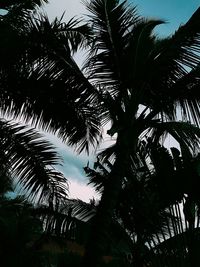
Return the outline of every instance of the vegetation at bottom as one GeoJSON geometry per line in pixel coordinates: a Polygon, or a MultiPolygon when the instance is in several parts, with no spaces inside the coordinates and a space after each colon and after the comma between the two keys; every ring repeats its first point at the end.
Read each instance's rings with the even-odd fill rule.
{"type": "Polygon", "coordinates": [[[135,7],[126,1],[108,0],[98,0],[84,1],[88,14],[82,18],[73,18],[67,22],[61,17],[50,21],[40,8],[48,0],[10,0],[0,3],[0,48],[0,244],[1,266],[60,267],[67,266],[96,267],[100,266],[171,267],[198,267],[200,259],[200,80],[200,7],[195,11],[185,24],[181,25],[172,35],[160,38],[153,30],[165,21],[141,17],[135,7]],[[91,153],[92,149],[96,151],[94,167],[88,164],[84,169],[89,182],[101,196],[100,200],[92,200],[88,203],[68,197],[68,180],[56,169],[62,160],[51,143],[40,132],[47,131],[56,135],[68,146],[74,147],[77,153],[91,153]],[[104,150],[100,145],[105,141],[105,128],[112,141],[104,150]],[[82,65],[76,62],[76,54],[81,51],[86,55],[82,65]],[[14,187],[17,191],[18,197],[10,197],[14,187]]]}

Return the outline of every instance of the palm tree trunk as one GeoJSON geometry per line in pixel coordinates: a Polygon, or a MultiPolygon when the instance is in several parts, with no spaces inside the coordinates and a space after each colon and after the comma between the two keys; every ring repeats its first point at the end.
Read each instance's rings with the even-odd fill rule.
{"type": "Polygon", "coordinates": [[[143,247],[143,243],[144,245],[142,237],[140,233],[137,233],[137,243],[136,248],[133,255],[134,255],[134,266],[139,267],[143,267],[144,265],[144,261],[142,255],[141,257],[141,252],[143,247]]]}
{"type": "Polygon", "coordinates": [[[108,253],[110,253],[109,248],[109,243],[107,237],[109,234],[111,229],[110,228],[111,223],[114,209],[116,206],[121,188],[122,180],[125,175],[127,162],[127,150],[123,154],[124,149],[120,151],[122,152],[116,156],[116,159],[110,174],[110,176],[104,188],[104,192],[103,192],[101,200],[97,210],[96,216],[94,218],[88,243],[86,247],[86,252],[83,261],[83,267],[90,266],[95,267],[99,266],[102,260],[102,256],[106,253],[105,248],[107,245],[108,253]]]}

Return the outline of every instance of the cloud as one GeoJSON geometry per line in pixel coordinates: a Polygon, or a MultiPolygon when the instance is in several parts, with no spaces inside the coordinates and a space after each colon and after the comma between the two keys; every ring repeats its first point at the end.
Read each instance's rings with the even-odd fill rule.
{"type": "Polygon", "coordinates": [[[67,176],[74,180],[84,182],[86,181],[86,177],[85,177],[83,168],[86,166],[87,162],[87,157],[84,158],[77,155],[73,152],[68,149],[66,145],[66,147],[65,150],[58,149],[59,156],[60,155],[61,155],[63,159],[63,163],[62,166],[59,167],[62,172],[66,174],[67,174],[67,176]]]}
{"type": "Polygon", "coordinates": [[[69,197],[76,199],[77,198],[82,200],[86,202],[89,202],[89,200],[95,198],[95,199],[99,199],[100,197],[101,196],[97,194],[92,186],[89,185],[85,186],[85,185],[80,183],[73,180],[72,179],[69,183],[69,197]]]}
{"type": "Polygon", "coordinates": [[[91,199],[94,198],[98,198],[99,199],[100,197],[90,185],[87,185],[88,181],[88,179],[85,174],[83,169],[87,164],[89,160],[90,167],[93,167],[94,158],[93,155],[89,156],[88,156],[84,153],[80,154],[80,155],[76,153],[73,149],[69,147],[60,140],[55,136],[49,133],[45,133],[45,136],[49,139],[51,143],[53,143],[58,153],[62,158],[62,165],[57,167],[59,171],[60,171],[64,174],[68,181],[69,185],[69,196],[72,198],[78,198],[82,200],[87,202],[91,199]]]}
{"type": "Polygon", "coordinates": [[[68,181],[69,185],[69,196],[72,198],[78,198],[84,201],[89,202],[90,199],[95,198],[95,199],[100,197],[95,191],[93,187],[92,186],[87,184],[88,183],[88,179],[85,174],[83,168],[87,165],[87,161],[89,160],[87,156],[80,156],[71,151],[66,145],[65,150],[61,149],[57,150],[60,156],[61,155],[63,159],[63,165],[58,167],[59,170],[64,174],[68,181]]]}
{"type": "Polygon", "coordinates": [[[54,17],[56,16],[61,17],[63,13],[64,11],[65,13],[65,17],[64,15],[65,20],[67,20],[75,16],[78,16],[86,14],[87,12],[85,8],[84,4],[82,4],[80,0],[50,0],[48,4],[44,5],[44,11],[47,12],[48,15],[50,19],[56,18],[54,17]]]}
{"type": "Polygon", "coordinates": [[[58,167],[58,169],[62,172],[63,172],[68,181],[69,187],[69,197],[74,198],[78,198],[84,201],[89,202],[89,200],[94,198],[98,200],[101,196],[97,194],[92,186],[87,184],[88,183],[88,179],[85,174],[83,168],[87,165],[88,159],[90,162],[91,167],[93,164],[93,159],[90,159],[87,155],[83,154],[82,155],[78,155],[65,145],[65,149],[61,148],[57,148],[58,154],[62,156],[63,160],[63,165],[58,167]]]}

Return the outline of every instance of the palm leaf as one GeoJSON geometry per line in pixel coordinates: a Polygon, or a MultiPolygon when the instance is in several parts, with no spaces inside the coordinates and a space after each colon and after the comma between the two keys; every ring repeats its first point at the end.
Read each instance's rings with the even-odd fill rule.
{"type": "Polygon", "coordinates": [[[153,121],[149,124],[151,124],[152,130],[152,136],[153,142],[157,143],[160,139],[165,140],[166,135],[171,135],[180,145],[182,147],[188,151],[188,153],[197,153],[199,149],[199,143],[200,131],[198,127],[189,123],[183,122],[178,122],[174,121],[162,123],[158,122],[153,122],[153,121]]]}
{"type": "MultiPolygon", "coordinates": [[[[106,181],[109,177],[109,172],[110,172],[109,168],[107,168],[106,169],[105,164],[106,166],[105,161],[104,162],[103,161],[104,165],[98,161],[94,163],[94,166],[95,170],[88,167],[85,167],[84,170],[89,180],[88,184],[92,184],[94,187],[96,192],[102,194],[106,181]]],[[[108,163],[107,165],[109,165],[109,161],[108,163]]],[[[112,166],[110,163],[110,167],[112,166]]]]}
{"type": "Polygon", "coordinates": [[[183,73],[184,74],[188,72],[182,67],[187,67],[192,68],[196,67],[199,62],[199,57],[198,52],[200,51],[199,42],[199,35],[200,9],[197,9],[196,11],[188,21],[188,22],[180,27],[170,38],[162,40],[161,45],[162,49],[159,54],[154,61],[160,64],[162,60],[162,66],[165,67],[165,77],[170,77],[167,75],[173,75],[170,79],[177,77],[177,78],[182,77],[183,73]],[[172,68],[175,73],[172,73],[172,68]]]}
{"type": "Polygon", "coordinates": [[[124,64],[123,60],[124,52],[124,47],[126,47],[130,29],[134,24],[138,22],[139,18],[136,13],[135,8],[127,7],[126,1],[119,4],[118,1],[97,0],[86,3],[86,7],[87,7],[91,14],[90,18],[92,18],[90,22],[93,30],[94,38],[93,45],[85,67],[89,69],[89,77],[103,84],[110,85],[110,86],[120,82],[122,80],[124,73],[124,64]]]}
{"type": "Polygon", "coordinates": [[[187,121],[188,120],[194,123],[198,126],[199,126],[200,111],[199,96],[199,88],[200,74],[199,63],[198,66],[194,68],[187,74],[181,78],[172,86],[171,91],[174,92],[173,95],[177,102],[180,107],[181,114],[183,118],[187,121]]]}
{"type": "Polygon", "coordinates": [[[96,96],[96,91],[84,76],[73,59],[70,51],[71,49],[75,52],[78,47],[82,47],[85,43],[84,38],[89,35],[88,31],[86,26],[76,26],[78,22],[72,19],[67,25],[58,20],[50,23],[47,18],[43,17],[37,20],[29,19],[18,38],[22,41],[21,45],[23,49],[20,49],[17,57],[15,57],[14,62],[7,68],[5,64],[1,67],[1,89],[1,95],[2,103],[1,108],[6,114],[14,113],[15,117],[19,116],[23,113],[25,122],[31,120],[36,124],[44,129],[58,131],[58,135],[67,140],[69,145],[78,145],[80,152],[84,149],[89,150],[89,143],[95,145],[100,134],[99,123],[98,106],[94,104],[96,96]]]}
{"type": "Polygon", "coordinates": [[[160,100],[156,101],[155,107],[160,102],[164,106],[159,108],[168,114],[172,114],[176,108],[177,101],[180,105],[180,107],[186,119],[192,121],[198,125],[200,116],[199,109],[199,96],[198,92],[199,76],[199,67],[198,67],[200,58],[199,55],[200,47],[199,43],[200,33],[199,25],[200,21],[200,9],[197,9],[188,22],[180,27],[171,37],[160,40],[157,40],[154,50],[152,52],[152,67],[155,74],[151,73],[151,81],[149,82],[154,93],[160,100]],[[171,103],[175,103],[167,108],[169,110],[164,110],[166,105],[167,107],[171,103]]]}
{"type": "Polygon", "coordinates": [[[48,202],[54,201],[62,195],[66,195],[68,191],[67,182],[63,175],[57,171],[56,172],[55,166],[60,164],[60,159],[51,144],[43,139],[42,135],[32,129],[28,129],[24,126],[21,126],[15,123],[10,123],[0,119],[0,140],[1,160],[5,164],[1,166],[7,169],[15,180],[27,193],[28,196],[40,202],[41,200],[48,202]]]}
{"type": "Polygon", "coordinates": [[[23,8],[27,9],[31,9],[29,8],[33,9],[36,6],[40,6],[44,3],[46,3],[49,1],[47,0],[8,0],[0,3],[0,8],[6,9],[7,8],[12,7],[16,5],[19,6],[20,4],[23,8]]]}
{"type": "Polygon", "coordinates": [[[43,222],[44,231],[51,235],[55,235],[58,237],[63,237],[69,240],[76,240],[76,242],[86,242],[87,239],[86,232],[88,236],[89,220],[95,215],[95,206],[91,203],[86,203],[80,200],[76,200],[63,198],[60,198],[58,203],[52,207],[44,205],[39,206],[35,211],[36,216],[39,216],[43,222]]]}

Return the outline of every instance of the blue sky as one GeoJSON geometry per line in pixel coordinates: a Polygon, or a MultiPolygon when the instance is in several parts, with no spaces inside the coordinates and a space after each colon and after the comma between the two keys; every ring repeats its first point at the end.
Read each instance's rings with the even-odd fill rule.
{"type": "MultiPolygon", "coordinates": [[[[180,24],[186,22],[200,5],[200,0],[128,0],[131,4],[137,7],[139,14],[153,18],[157,18],[165,20],[168,24],[158,27],[160,35],[167,35],[173,33],[174,30],[179,27],[180,24]]],[[[68,18],[77,15],[77,16],[82,15],[86,13],[84,6],[81,2],[81,0],[49,0],[49,4],[47,5],[45,9],[48,13],[50,17],[60,16],[65,10],[66,12],[65,18],[68,18]]]]}
{"type": "Polygon", "coordinates": [[[181,23],[185,23],[191,16],[200,5],[200,0],[133,0],[129,0],[130,3],[137,7],[138,13],[148,17],[155,18],[164,19],[167,23],[164,25],[158,27],[158,30],[159,34],[164,35],[168,35],[174,32],[174,30],[178,28],[181,23]]]}
{"type": "MultiPolygon", "coordinates": [[[[171,35],[179,26],[179,25],[186,22],[200,5],[200,0],[133,0],[135,1],[129,0],[130,3],[137,6],[138,12],[140,14],[143,16],[152,18],[165,20],[167,23],[161,26],[157,27],[157,33],[162,36],[171,35]]],[[[59,152],[62,156],[64,160],[63,167],[62,165],[61,169],[64,173],[70,182],[70,188],[71,196],[80,198],[86,201],[93,196],[95,196],[94,190],[90,187],[86,186],[87,180],[85,176],[82,168],[87,164],[88,158],[83,154],[79,156],[76,154],[59,140],[52,136],[50,138],[54,143],[57,147],[59,152]]],[[[78,16],[82,15],[86,13],[86,11],[80,0],[50,0],[48,5],[44,9],[48,14],[51,19],[52,19],[56,16],[60,17],[64,11],[66,11],[64,19],[67,20],[74,16],[78,16]]],[[[78,55],[76,59],[79,61],[82,57],[82,55],[78,55]]],[[[90,162],[92,162],[92,157],[91,155],[90,162]]]]}

